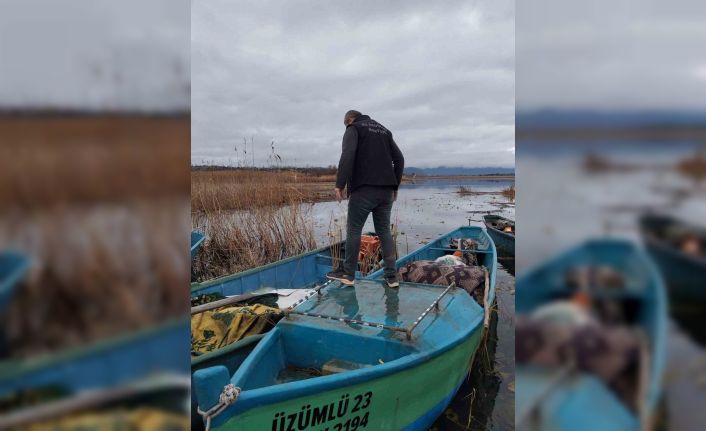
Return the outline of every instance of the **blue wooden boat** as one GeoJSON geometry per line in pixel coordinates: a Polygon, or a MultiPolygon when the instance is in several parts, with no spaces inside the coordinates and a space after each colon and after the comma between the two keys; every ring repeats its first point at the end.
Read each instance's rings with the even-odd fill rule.
{"type": "MultiPolygon", "coordinates": [[[[368,278],[357,280],[354,288],[342,287],[337,281],[317,284],[316,293],[296,306],[275,328],[263,337],[241,363],[237,360],[225,364],[228,355],[214,354],[210,365],[193,372],[194,391],[201,412],[209,412],[209,427],[221,429],[327,429],[425,430],[445,408],[466,376],[483,332],[484,310],[465,290],[456,287],[404,283],[397,289],[389,289],[381,280],[374,280],[382,273],[372,273],[368,278]]],[[[273,282],[287,287],[316,285],[330,266],[313,253],[308,266],[291,259],[283,263],[288,267],[277,271],[278,265],[266,267],[267,276],[255,269],[244,274],[249,280],[236,281],[239,275],[207,288],[235,293],[271,286],[273,282]],[[296,283],[288,281],[300,277],[296,283]]],[[[397,261],[398,266],[415,259],[432,259],[449,253],[447,242],[453,237],[474,238],[480,246],[475,251],[489,271],[488,298],[495,298],[496,251],[492,241],[485,231],[477,227],[463,227],[397,261]]]]}
{"type": "Polygon", "coordinates": [[[327,246],[263,266],[235,274],[214,279],[199,283],[191,283],[191,297],[208,294],[215,294],[223,296],[241,295],[254,292],[261,289],[304,289],[313,287],[326,281],[326,273],[330,272],[336,259],[335,254],[331,252],[340,245],[327,246]]]}
{"type": "Polygon", "coordinates": [[[2,251],[0,254],[0,313],[6,308],[10,301],[17,285],[25,275],[29,267],[29,259],[22,254],[11,251],[2,251]]]}
{"type": "Polygon", "coordinates": [[[619,272],[626,282],[622,288],[589,288],[592,298],[610,298],[630,302],[634,315],[631,324],[640,329],[646,341],[645,353],[648,358],[639,365],[645,366],[644,382],[636,393],[639,405],[637,411],[626,406],[605,383],[593,375],[567,367],[559,370],[523,364],[516,364],[516,429],[566,430],[585,431],[591,430],[622,431],[636,431],[642,429],[654,411],[660,397],[666,350],[665,341],[667,318],[667,308],[663,284],[653,263],[643,251],[630,242],[621,240],[597,240],[587,242],[556,257],[527,272],[516,280],[516,312],[518,316],[528,314],[545,304],[569,296],[572,292],[565,275],[579,267],[608,267],[619,272]]]}
{"type": "Polygon", "coordinates": [[[205,239],[205,235],[202,233],[198,231],[192,231],[191,234],[191,258],[193,259],[198,251],[198,250],[205,239]]]}
{"type": "Polygon", "coordinates": [[[496,215],[484,215],[484,223],[489,234],[498,249],[514,256],[515,242],[515,222],[509,219],[496,215]],[[511,226],[512,230],[512,233],[504,232],[503,229],[506,226],[511,226]]]}
{"type": "Polygon", "coordinates": [[[670,296],[673,302],[683,306],[703,307],[706,302],[706,229],[691,225],[670,216],[649,214],[644,216],[640,220],[640,225],[642,237],[648,251],[659,267],[667,285],[670,296]],[[686,254],[680,247],[678,243],[686,237],[698,240],[701,244],[702,255],[686,254]]]}
{"type": "Polygon", "coordinates": [[[75,348],[44,356],[0,361],[0,398],[24,391],[51,388],[66,394],[72,394],[82,390],[104,388],[133,382],[154,374],[187,374],[189,369],[189,359],[187,355],[175,353],[189,351],[189,322],[185,320],[168,322],[156,327],[117,337],[87,346],[75,348]],[[164,354],[169,351],[176,354],[164,354]]]}

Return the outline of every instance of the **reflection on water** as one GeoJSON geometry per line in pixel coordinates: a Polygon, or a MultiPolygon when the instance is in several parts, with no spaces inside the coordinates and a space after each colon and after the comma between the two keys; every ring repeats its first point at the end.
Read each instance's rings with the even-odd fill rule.
{"type": "MultiPolygon", "coordinates": [[[[478,350],[472,371],[443,415],[437,420],[432,429],[441,430],[512,430],[514,426],[514,275],[514,260],[500,260],[496,286],[497,308],[488,342],[478,350]]],[[[400,189],[397,201],[393,207],[392,221],[396,226],[399,233],[397,238],[398,252],[403,255],[415,250],[430,241],[460,226],[470,225],[483,226],[482,214],[491,213],[514,219],[514,204],[498,193],[515,182],[506,180],[439,180],[403,185],[400,189]],[[469,188],[476,194],[464,195],[457,193],[460,185],[469,188]]],[[[326,244],[329,240],[328,234],[331,229],[345,229],[346,202],[325,202],[312,205],[311,212],[315,222],[315,234],[320,244],[326,244]]],[[[387,295],[383,298],[387,311],[386,322],[394,323],[401,319],[397,313],[405,308],[394,295],[387,295]]],[[[365,232],[374,230],[371,216],[364,227],[365,232]]]]}
{"type": "MultiPolygon", "coordinates": [[[[550,142],[544,143],[530,142],[518,145],[517,162],[519,217],[522,225],[517,246],[520,271],[534,265],[563,250],[585,239],[609,236],[627,238],[639,242],[638,217],[647,210],[671,213],[676,216],[703,225],[706,212],[706,200],[702,189],[696,188],[692,179],[684,177],[674,167],[679,160],[695,153],[694,144],[628,142],[616,143],[594,142],[579,144],[550,142]],[[617,169],[605,169],[598,173],[586,169],[585,158],[588,153],[599,155],[617,169]]],[[[668,360],[664,385],[667,428],[677,430],[706,430],[706,415],[701,407],[706,403],[706,390],[702,384],[706,379],[706,348],[704,342],[704,325],[678,314],[672,313],[668,341],[668,360]]]]}

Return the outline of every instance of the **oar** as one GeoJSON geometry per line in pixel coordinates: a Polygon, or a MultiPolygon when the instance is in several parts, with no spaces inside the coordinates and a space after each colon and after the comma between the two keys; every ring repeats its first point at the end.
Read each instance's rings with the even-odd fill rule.
{"type": "MultiPolygon", "coordinates": [[[[249,293],[240,295],[236,295],[197,306],[191,308],[191,315],[197,314],[201,313],[228,305],[239,303],[250,299],[273,294],[277,294],[277,290],[268,290],[266,291],[262,291],[255,293],[249,293]]],[[[285,294],[280,296],[286,296],[285,294]]]]}
{"type": "Polygon", "coordinates": [[[140,383],[127,386],[85,391],[69,398],[45,403],[35,406],[25,408],[18,411],[7,413],[0,416],[0,430],[11,429],[16,429],[21,426],[64,416],[74,412],[83,411],[99,408],[105,405],[145,394],[151,393],[157,390],[171,389],[188,390],[191,384],[189,376],[170,375],[152,381],[140,383]]]}
{"type": "Polygon", "coordinates": [[[197,314],[224,306],[238,303],[250,299],[273,294],[276,294],[280,297],[286,297],[292,295],[294,292],[306,290],[304,289],[270,289],[266,290],[259,290],[259,291],[246,294],[229,296],[225,298],[204,304],[199,305],[191,308],[191,315],[197,314]],[[283,290],[289,290],[289,293],[279,293],[283,290]]]}

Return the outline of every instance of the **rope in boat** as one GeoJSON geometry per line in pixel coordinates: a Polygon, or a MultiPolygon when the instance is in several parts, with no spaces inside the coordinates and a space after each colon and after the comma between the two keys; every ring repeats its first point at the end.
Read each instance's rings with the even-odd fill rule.
{"type": "Polygon", "coordinates": [[[328,320],[339,321],[345,323],[358,324],[364,326],[377,328],[382,329],[386,329],[401,332],[408,332],[405,328],[390,326],[383,324],[355,319],[344,318],[340,317],[307,312],[293,311],[289,314],[293,314],[306,316],[320,318],[328,320]]]}
{"type": "Polygon", "coordinates": [[[456,288],[455,282],[452,282],[432,303],[416,320],[407,330],[407,335],[408,339],[411,338],[411,333],[428,314],[431,310],[433,308],[439,309],[439,303],[442,298],[452,289],[456,288]]]}
{"type": "Polygon", "coordinates": [[[433,308],[439,309],[439,302],[449,291],[456,288],[455,283],[451,283],[432,303],[416,320],[411,326],[404,328],[360,320],[320,314],[300,311],[296,311],[289,309],[287,310],[286,314],[293,314],[319,318],[336,321],[383,329],[405,333],[408,340],[411,340],[411,333],[433,308]]]}
{"type": "Polygon", "coordinates": [[[227,384],[223,389],[219,397],[219,402],[210,409],[204,412],[197,406],[197,412],[205,419],[205,430],[210,431],[211,422],[212,418],[216,417],[221,413],[229,406],[235,403],[238,399],[242,389],[232,384],[227,384]]]}
{"type": "Polygon", "coordinates": [[[323,284],[313,288],[313,291],[308,294],[304,297],[287,308],[286,312],[292,311],[292,310],[315,295],[321,295],[320,291],[327,286],[333,282],[333,280],[328,280],[323,284]]]}

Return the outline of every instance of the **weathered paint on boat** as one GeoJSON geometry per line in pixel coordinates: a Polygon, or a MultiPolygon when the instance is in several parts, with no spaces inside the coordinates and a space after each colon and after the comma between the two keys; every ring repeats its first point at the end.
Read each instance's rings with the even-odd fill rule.
{"type": "Polygon", "coordinates": [[[641,232],[643,240],[649,253],[657,264],[665,280],[671,299],[681,305],[687,305],[702,306],[706,301],[706,258],[688,255],[660,237],[664,230],[676,227],[685,231],[693,232],[697,236],[706,239],[706,229],[697,227],[668,216],[654,215],[646,215],[640,219],[641,232]]]}
{"type": "MultiPolygon", "coordinates": [[[[526,314],[565,292],[567,288],[561,275],[569,269],[578,265],[608,265],[624,274],[630,285],[623,291],[611,293],[639,300],[640,306],[637,321],[649,340],[650,360],[650,373],[645,407],[649,413],[653,413],[661,394],[661,381],[664,369],[666,350],[667,307],[663,283],[654,264],[644,252],[630,241],[605,239],[589,241],[554,258],[526,272],[516,280],[516,314],[526,314]]],[[[529,405],[536,402],[545,387],[553,386],[539,406],[539,414],[533,416],[534,424],[517,424],[518,429],[522,426],[534,426],[538,429],[550,431],[574,430],[579,431],[592,431],[597,429],[613,431],[637,431],[641,425],[636,413],[622,404],[603,382],[591,375],[579,372],[557,385],[550,383],[557,377],[557,370],[542,370],[519,364],[516,368],[516,418],[524,417],[529,405]]]]}
{"type": "Polygon", "coordinates": [[[165,323],[157,327],[144,330],[97,343],[89,346],[72,349],[49,355],[30,358],[0,361],[0,397],[18,391],[50,387],[59,388],[70,393],[80,390],[102,388],[129,383],[157,373],[187,374],[189,369],[189,360],[187,356],[177,352],[187,352],[189,348],[189,339],[187,335],[190,327],[187,319],[165,323]],[[169,351],[175,354],[164,354],[169,351]]]}
{"type": "Polygon", "coordinates": [[[493,240],[497,248],[502,250],[514,256],[515,244],[515,235],[504,232],[493,227],[491,222],[499,220],[510,222],[514,225],[514,221],[497,215],[484,215],[484,223],[490,236],[493,240]]]}
{"type": "MultiPolygon", "coordinates": [[[[291,315],[265,336],[242,364],[225,360],[229,356],[216,351],[208,367],[195,366],[193,378],[196,396],[203,408],[214,404],[223,386],[231,381],[243,387],[241,398],[213,421],[213,426],[223,429],[279,429],[281,412],[285,413],[285,422],[302,412],[304,424],[307,412],[317,415],[317,425],[308,424],[300,429],[404,429],[415,430],[427,429],[450,402],[468,371],[482,334],[483,310],[463,289],[453,289],[441,302],[441,313],[423,320],[415,330],[413,340],[407,340],[396,332],[307,316],[291,315]],[[285,363],[319,368],[331,357],[364,363],[366,367],[327,376],[276,384],[274,373],[282,369],[285,363]],[[333,413],[326,406],[343,400],[341,414],[333,413]],[[351,404],[343,412],[346,399],[351,404]],[[320,418],[325,408],[327,418],[320,418]]],[[[390,289],[377,281],[357,280],[355,289],[341,288],[335,283],[326,288],[323,294],[300,305],[297,309],[346,318],[360,319],[393,326],[410,322],[444,290],[438,286],[403,283],[399,289],[390,289]]],[[[206,286],[200,285],[191,292],[234,294],[272,285],[261,281],[265,279],[281,283],[274,288],[290,288],[318,283],[331,266],[320,268],[331,260],[321,259],[320,250],[306,257],[305,264],[298,258],[283,262],[297,271],[311,275],[293,284],[284,272],[276,272],[277,263],[264,268],[271,273],[262,278],[261,269],[245,272],[250,282],[238,283],[239,274],[206,286]]],[[[490,273],[489,299],[493,301],[497,265],[495,247],[486,232],[477,227],[464,227],[455,230],[398,261],[398,266],[417,259],[433,259],[444,254],[451,238],[473,238],[480,244],[477,254],[490,273]]],[[[379,272],[368,275],[369,280],[383,275],[379,272]]]]}
{"type": "Polygon", "coordinates": [[[0,254],[0,312],[2,312],[9,303],[13,295],[17,285],[25,275],[29,267],[29,259],[25,256],[19,253],[11,251],[2,251],[0,254]]]}
{"type": "Polygon", "coordinates": [[[205,235],[202,233],[198,231],[192,231],[191,234],[191,258],[193,259],[198,251],[201,245],[205,240],[205,235]]]}

